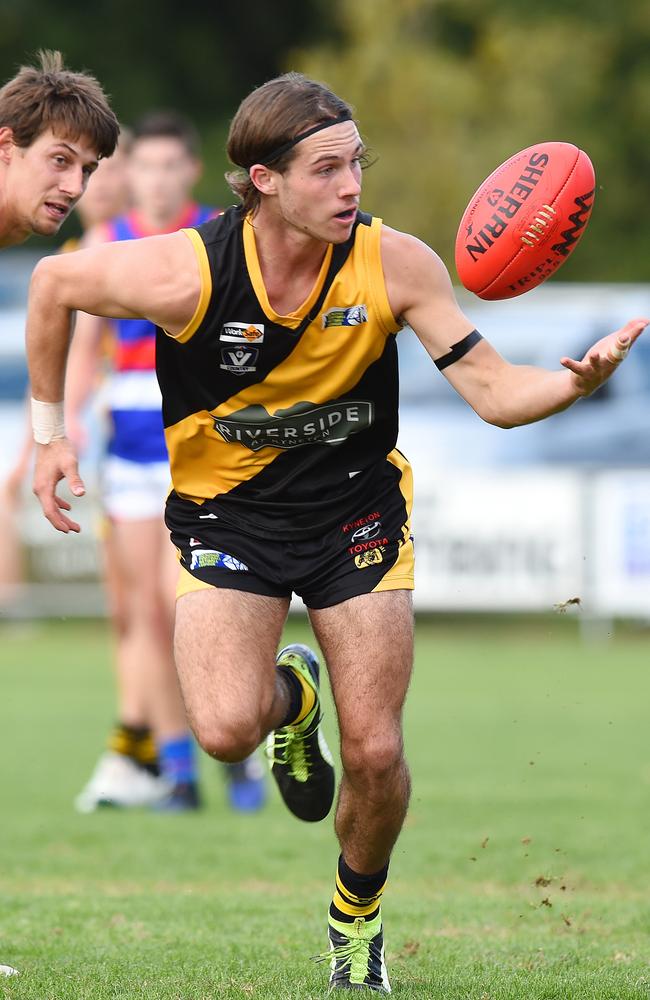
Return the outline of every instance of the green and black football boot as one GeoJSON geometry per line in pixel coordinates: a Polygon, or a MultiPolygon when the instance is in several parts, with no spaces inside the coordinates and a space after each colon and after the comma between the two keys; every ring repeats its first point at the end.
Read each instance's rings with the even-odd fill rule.
{"type": "Polygon", "coordinates": [[[321,723],[322,716],[319,692],[319,664],[315,653],[307,646],[300,644],[291,644],[280,651],[276,661],[277,665],[291,668],[313,689],[315,696],[313,707],[302,721],[274,730],[267,738],[266,751],[270,766],[284,802],[292,813],[300,819],[309,822],[320,821],[327,816],[333,803],[335,787],[335,775],[332,757],[322,732],[321,723]]]}
{"type": "Polygon", "coordinates": [[[338,921],[329,916],[328,921],[329,950],[316,957],[316,961],[330,961],[329,991],[341,990],[367,990],[390,995],[391,990],[384,958],[384,945],[381,912],[369,922],[361,916],[352,923],[338,921]]]}

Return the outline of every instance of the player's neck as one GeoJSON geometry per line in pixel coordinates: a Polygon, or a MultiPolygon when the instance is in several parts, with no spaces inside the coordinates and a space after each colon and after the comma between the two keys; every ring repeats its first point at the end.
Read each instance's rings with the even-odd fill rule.
{"type": "Polygon", "coordinates": [[[24,242],[31,233],[30,229],[16,217],[14,213],[10,212],[5,203],[2,190],[0,187],[0,249],[17,245],[24,242]]]}
{"type": "Polygon", "coordinates": [[[193,204],[192,199],[188,199],[179,206],[173,206],[169,210],[151,211],[136,207],[132,211],[132,216],[138,228],[143,235],[159,235],[174,232],[183,227],[190,208],[193,204]]]}
{"type": "MultiPolygon", "coordinates": [[[[271,212],[265,211],[263,205],[252,220],[260,268],[269,299],[273,303],[281,289],[295,288],[296,308],[307,296],[318,276],[329,244],[291,226],[271,212]]],[[[290,313],[293,308],[287,308],[285,299],[285,306],[279,312],[290,313]]]]}
{"type": "Polygon", "coordinates": [[[0,217],[0,250],[18,245],[24,242],[30,234],[21,227],[9,227],[5,228],[0,217]]]}

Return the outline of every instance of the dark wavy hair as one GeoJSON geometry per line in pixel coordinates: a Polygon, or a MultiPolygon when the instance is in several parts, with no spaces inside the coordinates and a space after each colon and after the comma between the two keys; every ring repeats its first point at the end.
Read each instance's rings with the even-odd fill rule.
{"type": "Polygon", "coordinates": [[[227,154],[232,163],[240,169],[226,173],[226,179],[234,193],[240,198],[246,213],[255,212],[260,202],[260,193],[250,179],[248,172],[255,163],[272,163],[272,169],[281,173],[285,172],[296,152],[294,147],[273,160],[267,159],[274,151],[309,128],[345,114],[353,115],[353,108],[323,84],[295,72],[290,72],[267,82],[255,90],[242,101],[231,123],[227,144],[227,154]]]}
{"type": "Polygon", "coordinates": [[[91,142],[99,157],[110,157],[114,151],[120,131],[119,124],[98,81],[89,74],[69,71],[64,66],[62,54],[57,51],[42,50],[38,54],[39,66],[22,66],[16,76],[0,88],[0,126],[12,129],[14,142],[20,147],[29,147],[48,127],[57,135],[75,140],[83,136],[91,142]]]}

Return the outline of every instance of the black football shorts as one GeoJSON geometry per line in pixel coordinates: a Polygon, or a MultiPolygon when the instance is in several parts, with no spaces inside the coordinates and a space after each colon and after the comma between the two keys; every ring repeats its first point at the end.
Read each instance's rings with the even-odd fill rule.
{"type": "Polygon", "coordinates": [[[227,524],[204,506],[188,502],[168,503],[166,517],[172,540],[179,554],[180,570],[177,597],[201,589],[216,587],[281,598],[290,598],[294,592],[301,597],[307,607],[315,609],[330,607],[361,594],[398,589],[414,589],[414,558],[411,528],[412,478],[409,463],[395,451],[398,472],[370,501],[353,509],[340,504],[340,515],[335,523],[314,532],[313,536],[294,540],[265,538],[246,532],[244,525],[227,524]]]}

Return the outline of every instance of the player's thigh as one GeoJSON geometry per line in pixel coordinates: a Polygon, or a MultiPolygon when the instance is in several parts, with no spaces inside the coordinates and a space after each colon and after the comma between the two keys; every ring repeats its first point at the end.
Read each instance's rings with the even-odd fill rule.
{"type": "Polygon", "coordinates": [[[173,622],[175,617],[176,599],[176,592],[179,575],[179,563],[178,552],[170,540],[169,531],[161,514],[158,533],[158,581],[161,604],[169,620],[173,622]]]}
{"type": "Polygon", "coordinates": [[[140,607],[144,604],[156,605],[159,586],[159,578],[158,574],[162,533],[159,516],[136,520],[113,520],[111,524],[111,539],[114,566],[127,601],[140,607]]]}
{"type": "Polygon", "coordinates": [[[275,659],[288,609],[289,600],[216,587],[205,587],[185,594],[177,601],[174,650],[179,679],[189,719],[200,742],[207,749],[206,743],[256,728],[270,712],[275,690],[275,659]]]}
{"type": "Polygon", "coordinates": [[[401,714],[412,672],[413,656],[413,616],[411,591],[394,590],[361,595],[328,608],[310,611],[310,618],[326,660],[340,727],[342,748],[357,752],[362,745],[371,752],[380,752],[383,746],[389,755],[401,751],[401,714]]]}
{"type": "Polygon", "coordinates": [[[103,577],[108,599],[111,617],[116,628],[121,631],[126,623],[126,609],[128,602],[122,577],[120,563],[113,533],[113,525],[109,518],[104,517],[100,527],[100,536],[102,545],[103,563],[103,577]]]}
{"type": "Polygon", "coordinates": [[[111,543],[114,550],[114,561],[121,585],[128,590],[128,600],[148,601],[154,608],[160,605],[162,559],[170,544],[165,535],[163,513],[170,472],[166,462],[143,463],[124,459],[110,454],[103,462],[101,478],[102,502],[111,527],[111,543]]]}

